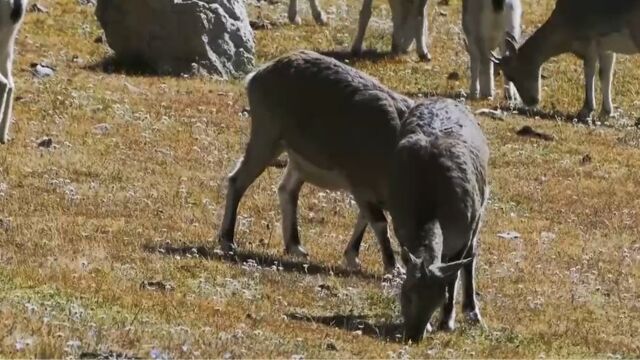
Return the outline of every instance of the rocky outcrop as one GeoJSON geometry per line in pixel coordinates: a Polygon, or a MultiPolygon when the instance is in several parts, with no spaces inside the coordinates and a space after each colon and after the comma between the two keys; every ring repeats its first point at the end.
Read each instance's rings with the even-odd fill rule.
{"type": "Polygon", "coordinates": [[[107,43],[115,52],[119,61],[149,65],[156,73],[178,75],[188,73],[204,73],[220,76],[224,78],[240,76],[251,71],[254,65],[254,39],[245,8],[241,0],[99,0],[96,7],[96,15],[105,32],[107,43]]]}

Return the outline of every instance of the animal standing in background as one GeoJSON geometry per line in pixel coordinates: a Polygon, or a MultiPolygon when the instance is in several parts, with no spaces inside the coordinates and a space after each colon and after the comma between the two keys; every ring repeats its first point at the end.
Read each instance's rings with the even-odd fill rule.
{"type": "Polygon", "coordinates": [[[540,101],[540,79],[541,67],[548,59],[570,51],[585,60],[585,72],[586,94],[585,104],[581,112],[581,116],[592,111],[594,107],[593,86],[596,59],[600,59],[601,73],[601,81],[604,99],[603,112],[608,115],[613,110],[610,102],[614,60],[612,53],[633,54],[640,52],[640,0],[558,0],[552,14],[540,28],[518,48],[516,39],[509,40],[506,55],[501,58],[496,57],[494,60],[507,78],[512,81],[524,103],[529,106],[537,106],[540,101]]]}
{"type": "MultiPolygon", "coordinates": [[[[470,90],[469,94],[471,98],[489,98],[494,96],[494,82],[492,56],[492,51],[499,47],[504,51],[506,47],[506,35],[509,34],[512,38],[519,39],[521,32],[521,22],[522,8],[520,0],[463,0],[463,16],[462,20],[464,32],[466,37],[466,45],[470,58],[470,90]]],[[[517,100],[517,95],[511,82],[505,81],[505,97],[510,100],[517,100]]]]}
{"type": "Polygon", "coordinates": [[[388,198],[388,208],[398,240],[403,247],[403,260],[407,268],[406,277],[401,290],[401,309],[405,324],[405,336],[407,340],[420,341],[433,313],[442,305],[439,329],[450,331],[455,328],[455,293],[459,270],[463,269],[463,310],[471,324],[482,325],[482,320],[475,295],[475,275],[476,249],[479,230],[488,196],[488,169],[489,151],[486,139],[475,118],[466,107],[454,101],[432,98],[414,106],[401,124],[400,141],[395,151],[388,198]]]}
{"type": "MultiPolygon", "coordinates": [[[[325,13],[320,9],[318,5],[317,0],[308,0],[311,8],[312,15],[316,23],[320,25],[325,25],[327,22],[325,13]]],[[[297,25],[301,24],[301,20],[297,14],[298,10],[298,0],[290,0],[289,4],[288,13],[288,18],[291,23],[297,25]]]]}
{"type": "Polygon", "coordinates": [[[14,94],[14,83],[12,75],[12,70],[15,39],[23,19],[27,4],[27,0],[0,0],[0,117],[0,143],[5,144],[7,141],[8,130],[12,115],[12,110],[14,94]]]}
{"type": "MultiPolygon", "coordinates": [[[[427,0],[389,0],[389,4],[391,9],[393,26],[392,35],[392,54],[407,53],[415,39],[417,53],[420,59],[429,61],[431,57],[428,51],[426,43],[428,36],[428,24],[426,11],[427,7],[427,0]]],[[[359,17],[358,29],[351,50],[353,54],[360,54],[362,51],[365,32],[372,14],[372,6],[373,0],[363,0],[362,6],[359,17]]]]}

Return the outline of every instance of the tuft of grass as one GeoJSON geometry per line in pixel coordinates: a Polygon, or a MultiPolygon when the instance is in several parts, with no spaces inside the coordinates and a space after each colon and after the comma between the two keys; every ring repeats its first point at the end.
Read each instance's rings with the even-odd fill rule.
{"type": "MultiPolygon", "coordinates": [[[[481,236],[478,290],[488,331],[473,330],[462,323],[456,332],[430,334],[422,344],[409,346],[395,341],[399,318],[395,297],[381,277],[380,255],[372,235],[367,233],[361,255],[365,274],[346,276],[340,269],[341,254],[356,216],[348,196],[306,186],[301,196],[300,225],[304,244],[311,253],[310,264],[284,257],[275,189],[283,170],[269,168],[247,193],[241,205],[237,240],[246,256],[229,260],[215,255],[213,238],[223,212],[225,176],[244,150],[250,123],[242,113],[247,103],[240,80],[223,82],[201,78],[176,78],[103,72],[99,64],[112,56],[107,47],[92,41],[101,34],[91,7],[79,5],[76,0],[40,0],[50,13],[29,13],[17,42],[15,122],[9,131],[13,139],[0,153],[0,354],[4,357],[57,357],[115,353],[129,356],[196,358],[223,357],[391,358],[532,357],[633,357],[640,354],[640,289],[639,199],[640,154],[637,129],[628,128],[637,120],[640,72],[638,57],[619,56],[614,100],[623,115],[600,127],[584,127],[553,115],[575,112],[582,102],[582,65],[569,54],[546,63],[543,104],[537,118],[510,114],[503,121],[479,117],[491,145],[491,198],[481,236]],[[57,69],[55,77],[38,81],[30,75],[29,63],[45,62],[57,69]],[[526,124],[555,137],[551,142],[519,137],[514,133],[526,124]],[[139,286],[147,280],[173,285],[169,292],[139,286]],[[505,240],[495,235],[512,230],[522,234],[519,239],[505,240]],[[36,147],[44,136],[54,141],[50,150],[36,147]]],[[[431,63],[419,62],[415,53],[395,59],[383,56],[346,60],[352,65],[375,76],[392,88],[415,97],[454,94],[468,87],[467,56],[461,41],[460,0],[445,6],[429,3],[431,63]],[[453,71],[461,75],[459,80],[446,80],[453,71]]],[[[324,0],[331,26],[315,27],[305,4],[300,4],[303,26],[286,25],[286,3],[247,2],[251,18],[263,18],[277,26],[256,32],[258,61],[263,62],[291,50],[304,48],[327,52],[348,50],[360,5],[357,1],[324,0]]],[[[385,2],[376,1],[365,45],[382,53],[390,48],[390,12],[385,2]]],[[[553,0],[525,3],[524,33],[528,35],[550,14],[553,0]]],[[[475,109],[502,105],[499,99],[468,104],[475,109]]]]}

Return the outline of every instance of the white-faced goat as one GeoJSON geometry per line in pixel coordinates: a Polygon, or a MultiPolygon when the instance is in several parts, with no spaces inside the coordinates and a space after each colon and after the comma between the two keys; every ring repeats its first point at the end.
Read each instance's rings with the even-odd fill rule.
{"type": "MultiPolygon", "coordinates": [[[[325,13],[322,11],[318,5],[317,0],[308,0],[311,8],[312,15],[316,23],[320,25],[325,25],[327,22],[325,13]]],[[[301,20],[298,14],[298,0],[290,0],[289,3],[288,14],[288,18],[291,23],[297,25],[301,24],[301,20]]]]}
{"type": "Polygon", "coordinates": [[[15,38],[24,16],[27,0],[0,0],[0,117],[0,143],[5,144],[7,140],[8,130],[12,115],[12,110],[14,94],[14,83],[12,75],[12,70],[15,38]]]}
{"type": "MultiPolygon", "coordinates": [[[[426,12],[427,4],[428,0],[389,0],[389,4],[391,9],[393,26],[392,35],[392,43],[391,52],[396,55],[407,52],[415,40],[417,53],[420,59],[429,61],[431,58],[427,48],[428,28],[428,20],[426,12]]],[[[362,6],[359,17],[358,28],[351,50],[355,54],[360,54],[362,51],[365,32],[372,14],[372,6],[373,0],[363,0],[362,6]]]]}
{"type": "Polygon", "coordinates": [[[513,82],[523,102],[529,106],[537,106],[540,100],[540,80],[541,66],[549,59],[564,53],[573,53],[584,59],[585,75],[585,102],[579,116],[585,118],[595,109],[593,90],[596,62],[600,61],[601,81],[603,92],[603,114],[608,115],[612,112],[611,95],[611,85],[613,73],[614,57],[613,53],[634,54],[640,52],[640,1],[618,0],[558,0],[552,14],[540,28],[518,48],[516,39],[510,39],[506,56],[494,59],[506,77],[513,82]]]}
{"type": "MultiPolygon", "coordinates": [[[[494,82],[492,56],[492,51],[499,47],[504,51],[506,44],[506,33],[518,40],[521,33],[521,19],[522,9],[520,0],[464,0],[462,24],[466,38],[466,45],[470,58],[470,88],[469,97],[474,98],[488,98],[494,96],[494,82]]],[[[505,97],[510,100],[514,100],[518,97],[512,84],[505,80],[505,97]]]]}
{"type": "Polygon", "coordinates": [[[244,193],[251,184],[279,154],[286,151],[290,160],[279,190],[285,248],[289,253],[305,255],[306,251],[301,247],[296,218],[298,194],[303,183],[308,182],[324,188],[350,191],[361,211],[354,235],[368,224],[372,227],[381,246],[385,268],[392,268],[395,262],[389,239],[387,221],[382,209],[387,209],[392,217],[397,237],[401,244],[408,273],[402,292],[402,313],[405,319],[407,339],[418,341],[426,328],[432,314],[445,300],[443,328],[453,328],[453,303],[455,284],[459,270],[464,269],[464,309],[477,324],[481,322],[474,291],[474,270],[476,237],[487,196],[487,167],[489,153],[485,138],[472,114],[462,105],[453,100],[436,98],[417,103],[388,89],[371,77],[330,58],[308,51],[299,51],[281,57],[269,63],[250,77],[247,87],[252,122],[249,141],[244,156],[229,176],[225,213],[218,238],[223,251],[232,251],[238,205],[244,193]]]}

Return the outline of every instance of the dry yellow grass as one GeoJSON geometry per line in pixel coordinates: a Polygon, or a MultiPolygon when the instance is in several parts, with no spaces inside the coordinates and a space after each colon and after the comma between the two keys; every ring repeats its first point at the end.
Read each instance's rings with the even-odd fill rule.
{"type": "MultiPolygon", "coordinates": [[[[47,14],[29,13],[19,38],[15,75],[20,99],[16,104],[11,143],[0,151],[0,357],[56,357],[110,351],[145,357],[291,357],[298,354],[308,358],[381,357],[640,357],[640,253],[639,230],[640,134],[633,124],[638,115],[640,60],[631,56],[619,58],[614,99],[625,115],[606,126],[591,128],[562,121],[511,116],[503,121],[480,117],[492,148],[492,197],[482,234],[478,280],[482,310],[490,330],[484,332],[461,327],[456,332],[431,334],[419,346],[406,346],[387,337],[394,328],[379,324],[398,322],[397,303],[381,286],[379,253],[373,237],[368,232],[361,254],[365,271],[378,276],[340,276],[338,265],[356,215],[346,196],[305,187],[301,199],[302,240],[311,254],[311,267],[283,256],[275,188],[282,170],[269,169],[249,191],[240,208],[239,247],[257,253],[267,270],[249,261],[229,262],[212,255],[214,235],[222,214],[225,176],[243,150],[250,122],[240,114],[247,103],[240,82],[108,74],[89,66],[107,57],[108,49],[92,40],[101,33],[91,7],[80,6],[76,0],[40,0],[51,11],[47,14]],[[515,130],[527,124],[557,137],[552,143],[516,137],[515,130]],[[58,69],[55,78],[36,81],[29,72],[29,63],[45,61],[58,69]],[[157,280],[174,285],[171,291],[141,290],[141,282],[157,280]],[[495,235],[510,229],[522,234],[519,240],[502,240],[495,235]],[[36,142],[47,135],[55,142],[52,150],[38,149],[36,142]],[[94,126],[103,123],[111,125],[107,134],[95,134],[94,126]],[[270,270],[269,258],[283,262],[282,270],[270,270]],[[294,313],[315,317],[315,322],[288,316],[294,313]],[[205,246],[197,252],[168,250],[205,246]],[[593,161],[580,163],[587,153],[593,161]]],[[[460,42],[460,0],[443,7],[429,4],[432,63],[419,63],[414,53],[400,59],[359,60],[352,63],[399,91],[413,95],[448,94],[467,88],[467,56],[460,42]],[[460,81],[445,80],[452,70],[463,75],[460,81]]],[[[303,26],[282,25],[256,33],[260,63],[295,48],[326,50],[348,49],[360,3],[353,0],[324,0],[332,24],[328,27],[313,26],[306,4],[302,3],[303,26]]],[[[568,54],[545,65],[543,111],[576,112],[582,101],[582,64],[568,54]]],[[[387,4],[378,0],[365,44],[383,51],[389,48],[387,4]]],[[[550,14],[553,0],[525,1],[525,34],[529,34],[550,14]]],[[[251,15],[278,22],[285,20],[285,4],[269,5],[263,2],[248,5],[251,15]]],[[[497,101],[472,103],[473,108],[497,105],[497,101]]]]}

